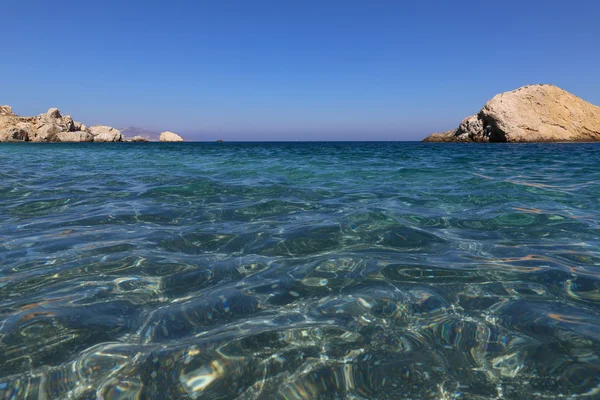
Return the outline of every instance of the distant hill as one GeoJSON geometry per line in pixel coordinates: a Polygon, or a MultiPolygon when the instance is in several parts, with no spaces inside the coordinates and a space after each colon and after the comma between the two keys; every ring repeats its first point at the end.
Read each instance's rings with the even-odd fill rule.
{"type": "Polygon", "coordinates": [[[136,127],[128,127],[123,129],[120,129],[121,133],[127,138],[131,138],[135,136],[141,136],[146,138],[151,141],[158,141],[159,136],[161,131],[155,130],[147,129],[136,127]]]}

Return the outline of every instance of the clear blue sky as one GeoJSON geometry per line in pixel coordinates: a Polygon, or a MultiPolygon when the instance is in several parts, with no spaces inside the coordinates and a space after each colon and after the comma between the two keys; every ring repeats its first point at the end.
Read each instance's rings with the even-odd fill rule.
{"type": "Polygon", "coordinates": [[[133,126],[172,130],[200,140],[416,140],[429,133],[455,128],[463,117],[477,112],[492,95],[532,83],[553,83],[600,106],[600,1],[407,1],[303,0],[125,1],[33,1],[21,0],[3,2],[0,34],[3,39],[0,63],[0,103],[11,105],[20,115],[34,115],[54,106],[88,124],[101,123],[118,127],[133,126]]]}

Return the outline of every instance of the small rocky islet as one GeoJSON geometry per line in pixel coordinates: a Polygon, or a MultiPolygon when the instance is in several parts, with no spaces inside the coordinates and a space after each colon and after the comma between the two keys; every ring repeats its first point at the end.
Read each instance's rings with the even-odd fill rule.
{"type": "Polygon", "coordinates": [[[554,85],[540,84],[525,86],[509,92],[498,94],[485,104],[478,114],[465,118],[457,129],[441,133],[435,133],[425,138],[422,142],[585,142],[600,141],[600,108],[554,85]]]}
{"type": "MultiPolygon", "coordinates": [[[[74,121],[71,116],[63,116],[58,108],[51,108],[45,113],[32,117],[24,117],[14,114],[10,106],[0,106],[0,142],[148,142],[149,140],[142,136],[135,136],[129,139],[124,137],[120,130],[109,126],[97,125],[89,127],[80,122],[74,121]]],[[[159,142],[183,142],[183,137],[169,131],[160,133],[159,142]]]]}

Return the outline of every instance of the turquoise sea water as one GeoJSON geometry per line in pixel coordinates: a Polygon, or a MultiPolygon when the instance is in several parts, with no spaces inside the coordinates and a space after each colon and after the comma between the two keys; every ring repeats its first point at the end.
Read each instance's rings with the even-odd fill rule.
{"type": "Polygon", "coordinates": [[[2,144],[0,155],[0,399],[515,399],[600,398],[600,144],[489,145],[398,143],[284,143],[150,144],[2,144]]]}

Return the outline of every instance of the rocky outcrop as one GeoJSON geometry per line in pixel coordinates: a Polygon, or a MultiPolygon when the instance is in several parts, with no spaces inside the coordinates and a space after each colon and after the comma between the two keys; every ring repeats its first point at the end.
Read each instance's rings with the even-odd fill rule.
{"type": "Polygon", "coordinates": [[[434,133],[428,136],[424,139],[423,138],[422,142],[452,142],[457,140],[454,140],[454,136],[456,132],[456,130],[450,130],[452,131],[448,131],[440,133],[434,133]]]}
{"type": "Polygon", "coordinates": [[[79,131],[72,132],[58,132],[54,138],[54,141],[59,142],[92,142],[94,138],[89,132],[79,131]]]}
{"type": "MultiPolygon", "coordinates": [[[[22,117],[14,114],[11,106],[0,106],[0,142],[121,142],[125,140],[121,131],[110,126],[96,125],[89,127],[80,122],[74,121],[70,115],[63,116],[58,108],[51,108],[46,112],[34,117],[22,117]]],[[[184,140],[180,136],[168,131],[160,134],[160,141],[167,142],[180,142],[184,140]]],[[[151,141],[146,137],[137,135],[126,141],[135,142],[146,142],[151,141]]],[[[127,128],[132,130],[140,128],[127,128]]]]}
{"type": "Polygon", "coordinates": [[[29,141],[40,142],[57,141],[55,137],[58,134],[64,132],[71,132],[76,131],[76,124],[70,116],[62,116],[61,112],[56,108],[50,108],[47,113],[32,118],[33,135],[29,137],[29,141]]]}
{"type": "Polygon", "coordinates": [[[137,135],[127,141],[134,142],[148,142],[150,141],[146,138],[142,136],[137,135]]]}
{"type": "Polygon", "coordinates": [[[13,114],[12,110],[10,106],[0,106],[0,142],[5,142],[7,141],[12,142],[29,141],[30,137],[34,135],[33,126],[27,121],[22,120],[17,115],[13,114]]]}
{"type": "Polygon", "coordinates": [[[183,138],[177,134],[167,131],[161,133],[159,139],[160,142],[183,142],[183,138]]]}
{"type": "Polygon", "coordinates": [[[59,109],[57,108],[50,108],[46,114],[46,116],[50,119],[58,119],[62,117],[62,116],[59,109]]]}
{"type": "Polygon", "coordinates": [[[120,132],[113,128],[105,126],[95,126],[88,129],[83,123],[75,121],[69,116],[63,116],[58,108],[51,108],[47,112],[34,117],[21,117],[13,113],[11,107],[7,106],[0,106],[0,142],[89,142],[93,141],[102,142],[109,142],[122,141],[122,136],[120,132]]]}
{"type": "Polygon", "coordinates": [[[457,129],[448,132],[432,134],[422,141],[426,142],[555,142],[566,141],[571,142],[594,141],[600,141],[600,108],[572,94],[552,85],[532,85],[523,87],[513,91],[499,94],[485,104],[478,114],[464,119],[457,129]]]}
{"type": "Polygon", "coordinates": [[[12,115],[12,109],[10,106],[4,105],[6,106],[0,106],[0,115],[12,115]]]}
{"type": "Polygon", "coordinates": [[[107,126],[95,125],[91,127],[90,126],[89,131],[93,137],[93,142],[119,142],[123,141],[121,132],[117,129],[107,126]]]}
{"type": "Polygon", "coordinates": [[[11,127],[4,129],[0,130],[0,142],[23,142],[29,140],[29,133],[25,130],[21,128],[15,127],[11,127]]]}
{"type": "Polygon", "coordinates": [[[54,124],[45,124],[37,128],[37,132],[34,136],[30,138],[31,141],[40,142],[53,141],[55,135],[64,131],[60,127],[54,124]]]}

